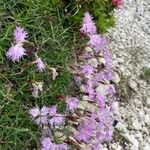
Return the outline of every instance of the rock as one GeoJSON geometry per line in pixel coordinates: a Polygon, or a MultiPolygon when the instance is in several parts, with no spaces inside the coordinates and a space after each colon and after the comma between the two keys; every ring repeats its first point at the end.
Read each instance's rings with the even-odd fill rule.
{"type": "Polygon", "coordinates": [[[144,148],[143,146],[143,150],[149,150],[150,148],[150,144],[149,143],[145,143],[144,148]]]}
{"type": "Polygon", "coordinates": [[[116,115],[117,113],[119,117],[120,112],[119,111],[119,101],[118,103],[117,101],[113,103],[114,108],[115,112],[116,115]]]}
{"type": "Polygon", "coordinates": [[[144,121],[146,125],[150,126],[150,115],[148,114],[147,113],[144,117],[144,121]]]}
{"type": "Polygon", "coordinates": [[[132,144],[132,148],[133,147],[137,150],[138,150],[139,144],[139,143],[136,138],[132,135],[130,135],[127,133],[125,134],[123,134],[123,136],[126,140],[132,144]]]}
{"type": "Polygon", "coordinates": [[[96,93],[97,92],[104,96],[106,95],[106,91],[105,93],[106,89],[110,86],[109,85],[101,84],[100,83],[96,89],[96,93]]]}
{"type": "Polygon", "coordinates": [[[122,147],[117,143],[113,143],[115,144],[110,144],[110,149],[113,150],[122,150],[122,147]]]}
{"type": "Polygon", "coordinates": [[[132,127],[132,129],[139,130],[143,129],[142,128],[140,123],[139,123],[137,119],[133,118],[132,127]]]}
{"type": "Polygon", "coordinates": [[[105,66],[106,60],[104,58],[100,57],[99,59],[98,57],[98,61],[100,64],[104,64],[105,66]]]}
{"type": "Polygon", "coordinates": [[[95,68],[97,68],[98,64],[98,62],[96,58],[93,58],[88,60],[88,64],[90,64],[95,68]]]}
{"type": "Polygon", "coordinates": [[[150,98],[148,97],[146,101],[146,103],[150,108],[150,98]]]}
{"type": "Polygon", "coordinates": [[[127,133],[127,129],[125,125],[122,123],[118,122],[115,128],[122,133],[127,133]]]}
{"type": "Polygon", "coordinates": [[[90,96],[84,95],[82,96],[82,100],[86,101],[90,101],[89,97],[90,96]]]}
{"type": "Polygon", "coordinates": [[[86,107],[89,103],[86,101],[80,101],[79,105],[78,103],[78,108],[84,110],[85,110],[86,107]]]}
{"type": "Polygon", "coordinates": [[[85,86],[83,85],[80,86],[80,91],[84,93],[85,92],[86,92],[85,86]]]}
{"type": "Polygon", "coordinates": [[[120,82],[120,78],[118,74],[115,72],[113,72],[113,76],[112,81],[115,83],[119,83],[120,82]]]}
{"type": "Polygon", "coordinates": [[[133,80],[130,80],[129,82],[129,86],[134,90],[136,91],[137,87],[137,83],[133,80]]]}
{"type": "Polygon", "coordinates": [[[86,47],[85,50],[87,52],[94,52],[92,48],[90,47],[86,47]]]}

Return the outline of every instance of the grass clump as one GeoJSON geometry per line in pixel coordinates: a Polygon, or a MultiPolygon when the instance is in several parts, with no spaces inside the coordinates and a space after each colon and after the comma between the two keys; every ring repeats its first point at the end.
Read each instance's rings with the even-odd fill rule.
{"type": "Polygon", "coordinates": [[[53,105],[57,105],[60,111],[63,111],[64,103],[57,98],[61,95],[67,96],[71,94],[71,90],[70,85],[72,78],[71,74],[68,72],[67,68],[68,64],[72,63],[74,57],[73,54],[73,45],[72,41],[75,40],[75,33],[70,27],[64,28],[63,23],[65,19],[63,15],[57,6],[60,1],[49,0],[51,1],[43,0],[36,0],[36,2],[31,0],[4,0],[0,2],[0,70],[0,87],[1,85],[0,94],[0,140],[0,149],[3,150],[24,150],[36,148],[39,149],[39,136],[38,127],[33,123],[29,117],[28,110],[32,107],[36,105],[41,106],[46,105],[48,106],[53,105]],[[28,41],[31,42],[26,43],[25,47],[28,53],[28,55],[22,60],[18,63],[13,63],[6,59],[6,53],[10,46],[13,40],[12,33],[13,35],[13,31],[17,25],[24,27],[28,31],[29,35],[28,41]],[[37,52],[40,57],[51,67],[57,68],[59,75],[56,81],[52,81],[52,74],[50,70],[48,70],[41,74],[36,70],[36,66],[31,66],[25,67],[25,64],[29,63],[35,59],[33,52],[37,52]],[[38,98],[34,98],[30,90],[32,87],[29,81],[43,81],[43,92],[38,98]]]}
{"type": "Polygon", "coordinates": [[[115,22],[113,14],[114,7],[111,0],[78,0],[80,1],[73,0],[69,1],[65,0],[63,0],[64,2],[65,7],[66,19],[65,23],[69,24],[76,23],[81,23],[85,12],[91,11],[90,12],[96,21],[97,26],[100,33],[104,33],[106,32],[108,28],[113,27],[115,24],[115,22]]]}
{"type": "Polygon", "coordinates": [[[145,67],[144,69],[143,67],[143,72],[140,76],[140,77],[148,82],[150,82],[150,68],[145,67]]]}

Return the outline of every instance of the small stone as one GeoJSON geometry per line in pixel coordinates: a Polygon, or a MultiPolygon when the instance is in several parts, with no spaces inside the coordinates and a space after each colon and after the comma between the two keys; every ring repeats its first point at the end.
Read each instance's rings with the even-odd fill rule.
{"type": "Polygon", "coordinates": [[[109,85],[101,84],[100,83],[96,89],[96,92],[99,92],[100,94],[105,96],[106,95],[106,91],[109,85]]]}
{"type": "Polygon", "coordinates": [[[82,96],[82,100],[86,101],[90,101],[89,97],[90,96],[84,95],[82,96]]]}
{"type": "Polygon", "coordinates": [[[132,128],[136,130],[141,130],[142,128],[140,124],[137,119],[133,118],[135,119],[133,119],[132,128]]]}
{"type": "Polygon", "coordinates": [[[146,102],[149,107],[150,107],[150,98],[147,98],[146,102]]]}
{"type": "Polygon", "coordinates": [[[85,110],[85,109],[88,104],[88,102],[86,101],[80,101],[79,105],[78,103],[78,108],[84,110],[85,110]]]}
{"type": "Polygon", "coordinates": [[[104,58],[100,57],[99,59],[98,57],[98,61],[100,64],[104,64],[105,66],[106,60],[104,58]]]}
{"type": "Polygon", "coordinates": [[[122,148],[118,143],[114,143],[110,145],[110,149],[113,150],[122,150],[122,148]]]}
{"type": "Polygon", "coordinates": [[[115,128],[122,133],[127,133],[127,129],[125,125],[119,122],[118,122],[115,128]]]}
{"type": "Polygon", "coordinates": [[[130,80],[129,82],[129,86],[134,90],[136,90],[137,86],[137,84],[134,80],[130,80]]]}
{"type": "Polygon", "coordinates": [[[150,148],[150,144],[149,143],[145,143],[144,148],[143,146],[143,150],[149,150],[150,148]]]}
{"type": "Polygon", "coordinates": [[[98,62],[96,58],[93,58],[88,60],[88,64],[90,64],[95,68],[97,68],[98,64],[98,62]]]}
{"type": "Polygon", "coordinates": [[[118,74],[115,72],[113,72],[113,76],[112,81],[115,83],[119,83],[120,82],[120,78],[118,74]]]}
{"type": "Polygon", "coordinates": [[[150,115],[148,114],[147,113],[144,117],[144,121],[146,125],[150,126],[150,115]]]}
{"type": "Polygon", "coordinates": [[[84,93],[86,90],[84,85],[81,85],[80,87],[80,91],[84,93]]]}
{"type": "Polygon", "coordinates": [[[91,47],[87,47],[86,46],[85,51],[90,52],[94,52],[92,48],[91,47]]]}
{"type": "Polygon", "coordinates": [[[132,144],[133,147],[134,145],[136,149],[137,147],[138,149],[139,143],[133,135],[129,135],[128,133],[124,134],[123,133],[124,138],[132,144]]]}

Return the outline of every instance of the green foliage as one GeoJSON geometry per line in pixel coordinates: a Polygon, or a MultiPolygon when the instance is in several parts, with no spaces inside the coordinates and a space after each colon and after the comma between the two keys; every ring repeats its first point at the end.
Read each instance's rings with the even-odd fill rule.
{"type": "Polygon", "coordinates": [[[143,67],[143,72],[140,76],[141,78],[145,80],[149,83],[150,83],[150,68],[145,67],[144,69],[143,67]]]}
{"type": "Polygon", "coordinates": [[[37,150],[39,147],[39,136],[40,138],[38,127],[30,118],[28,113],[29,109],[36,105],[40,106],[46,105],[48,106],[53,105],[57,105],[61,113],[64,109],[64,102],[63,102],[57,98],[60,95],[71,95],[72,91],[71,85],[72,77],[67,68],[68,64],[72,64],[73,58],[74,43],[76,43],[75,33],[69,26],[66,28],[63,27],[64,17],[63,15],[56,5],[58,5],[59,1],[53,0],[2,0],[0,3],[0,88],[0,150],[24,150],[36,148],[37,150]],[[6,59],[6,53],[10,46],[13,41],[13,31],[17,25],[19,25],[27,30],[29,34],[28,42],[25,46],[27,51],[31,53],[18,63],[13,63],[6,59]],[[59,75],[55,81],[52,80],[52,72],[48,69],[43,73],[38,72],[35,65],[24,67],[27,63],[34,61],[35,59],[33,52],[37,52],[40,57],[51,67],[57,68],[59,75]],[[43,91],[37,99],[32,96],[32,92],[30,90],[32,87],[31,83],[27,82],[30,80],[43,81],[43,91]]]}
{"type": "Polygon", "coordinates": [[[114,7],[111,2],[111,0],[78,0],[80,1],[73,0],[67,1],[69,0],[63,0],[64,2],[65,9],[66,15],[66,24],[82,23],[82,19],[84,15],[85,12],[90,12],[93,16],[95,21],[96,21],[98,28],[99,32],[103,33],[107,31],[107,29],[114,26],[115,24],[114,18],[113,15],[113,11],[114,7]]]}

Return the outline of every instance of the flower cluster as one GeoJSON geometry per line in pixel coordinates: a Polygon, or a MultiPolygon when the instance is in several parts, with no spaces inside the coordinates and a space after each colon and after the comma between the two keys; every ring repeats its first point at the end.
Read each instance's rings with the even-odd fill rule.
{"type": "Polygon", "coordinates": [[[24,55],[26,55],[25,51],[26,51],[23,47],[23,43],[27,41],[25,40],[28,36],[28,33],[22,28],[18,26],[18,28],[17,26],[14,32],[14,36],[15,44],[11,47],[9,49],[7,53],[6,54],[7,58],[12,60],[14,63],[15,61],[19,62],[20,59],[23,58],[24,55]]]}
{"type": "Polygon", "coordinates": [[[112,3],[115,7],[119,8],[124,4],[124,0],[112,0],[112,3]]]}
{"type": "Polygon", "coordinates": [[[57,110],[56,106],[53,106],[49,107],[43,106],[41,109],[37,106],[29,110],[29,113],[32,119],[42,130],[41,148],[41,150],[67,150],[68,148],[67,144],[66,143],[56,144],[54,141],[53,137],[55,136],[55,132],[57,132],[57,128],[60,132],[61,126],[65,123],[66,117],[67,119],[70,118],[70,120],[73,116],[72,113],[76,112],[75,111],[76,108],[77,110],[78,103],[78,99],[75,97],[66,97],[66,101],[67,109],[68,110],[71,112],[71,115],[67,110],[65,114],[61,114],[57,112],[57,110]]]}
{"type": "Polygon", "coordinates": [[[107,42],[107,38],[104,36],[99,35],[96,33],[95,26],[94,22],[92,21],[92,17],[89,13],[85,13],[85,16],[83,20],[83,25],[80,31],[88,36],[90,40],[87,44],[88,47],[86,47],[83,55],[84,56],[79,58],[85,58],[86,55],[86,59],[82,60],[81,64],[78,64],[81,66],[77,66],[77,71],[75,79],[78,84],[79,81],[81,86],[82,91],[82,95],[86,96],[90,106],[92,104],[98,108],[97,110],[87,110],[88,112],[87,114],[85,113],[81,120],[77,129],[78,129],[78,133],[74,136],[76,140],[81,142],[86,143],[90,146],[90,149],[94,149],[94,147],[97,147],[97,149],[100,149],[102,143],[106,141],[110,141],[112,137],[113,129],[114,116],[113,111],[114,113],[113,103],[115,99],[115,92],[116,92],[113,84],[111,84],[112,76],[112,61],[110,53],[106,46],[107,42]],[[99,62],[98,67],[95,68],[95,67],[91,60],[93,60],[93,59],[98,62],[99,62]],[[100,90],[98,89],[102,87],[104,86],[107,88],[100,90]],[[87,19],[89,23],[89,27],[87,21],[87,19]],[[95,139],[94,141],[91,139],[95,139]],[[94,33],[93,31],[94,28],[94,33]],[[96,141],[97,138],[97,143],[96,141]]]}
{"type": "Polygon", "coordinates": [[[36,107],[32,108],[29,112],[31,116],[32,119],[41,127],[43,132],[41,142],[41,150],[66,150],[68,149],[66,144],[65,143],[59,144],[55,144],[57,143],[52,142],[52,133],[54,133],[55,129],[57,126],[61,126],[65,121],[65,116],[57,112],[57,108],[55,106],[49,107],[44,106],[40,109],[37,105],[36,107]]]}
{"type": "Polygon", "coordinates": [[[85,34],[86,35],[94,35],[96,33],[97,29],[94,22],[92,20],[93,18],[89,13],[88,11],[86,14],[85,12],[85,17],[83,19],[83,25],[81,29],[80,28],[81,33],[85,34]]]}
{"type": "Polygon", "coordinates": [[[100,52],[98,51],[103,50],[107,41],[107,38],[103,36],[97,34],[97,32],[95,24],[92,20],[93,17],[89,14],[89,12],[88,12],[86,13],[85,14],[85,15],[83,19],[83,22],[81,30],[80,29],[81,33],[82,33],[86,35],[90,38],[89,42],[87,44],[94,49],[95,49],[96,52],[100,52]]]}
{"type": "MultiPolygon", "coordinates": [[[[21,58],[23,58],[24,55],[28,55],[26,54],[26,50],[27,49],[23,48],[23,45],[26,41],[26,39],[28,36],[27,30],[26,32],[25,29],[18,26],[17,26],[15,30],[14,31],[14,41],[15,45],[14,43],[13,46],[9,48],[8,53],[7,51],[6,55],[8,59],[14,61],[12,62],[17,62],[15,61],[19,62],[21,58]]],[[[29,64],[36,64],[39,72],[43,72],[44,71],[46,66],[41,59],[42,58],[38,58],[37,54],[35,54],[36,56],[36,60],[33,62],[29,64]]]]}
{"type": "Polygon", "coordinates": [[[30,110],[30,114],[35,121],[38,125],[45,125],[49,124],[51,126],[58,125],[62,125],[64,122],[65,121],[64,116],[58,113],[57,112],[57,108],[55,106],[48,108],[50,107],[43,106],[40,110],[39,107],[35,107],[30,110]]]}

